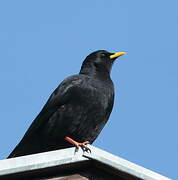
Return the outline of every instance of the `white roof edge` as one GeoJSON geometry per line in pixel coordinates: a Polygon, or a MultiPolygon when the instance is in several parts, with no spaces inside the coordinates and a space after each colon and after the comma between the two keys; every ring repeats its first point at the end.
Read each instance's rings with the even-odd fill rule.
{"type": "Polygon", "coordinates": [[[105,151],[90,145],[91,146],[87,146],[92,149],[92,153],[91,154],[87,153],[84,153],[84,157],[86,157],[100,162],[104,164],[106,164],[114,168],[131,175],[137,177],[141,179],[148,180],[171,180],[171,179],[161,175],[157,173],[145,168],[135,164],[131,162],[119,157],[105,151]]]}
{"type": "Polygon", "coordinates": [[[40,169],[52,167],[71,163],[75,163],[85,161],[92,159],[112,167],[126,173],[139,178],[146,180],[170,180],[170,179],[152,171],[135,164],[119,157],[113,155],[107,152],[93,146],[89,145],[87,146],[91,149],[91,153],[84,152],[80,148],[76,153],[76,149],[75,147],[71,148],[53,151],[42,153],[14,158],[8,159],[0,160],[0,176],[5,175],[23,172],[27,171],[40,169]]]}
{"type": "Polygon", "coordinates": [[[71,163],[80,162],[89,160],[88,158],[84,157],[83,156],[83,152],[80,148],[78,152],[77,153],[75,148],[69,148],[65,149],[53,151],[41,153],[30,155],[13,158],[8,159],[0,160],[0,176],[5,175],[23,172],[27,171],[40,169],[53,167],[56,166],[63,165],[71,163]]]}

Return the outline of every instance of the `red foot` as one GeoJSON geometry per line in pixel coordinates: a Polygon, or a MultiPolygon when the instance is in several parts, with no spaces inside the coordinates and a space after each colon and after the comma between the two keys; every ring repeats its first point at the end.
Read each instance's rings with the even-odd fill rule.
{"type": "Polygon", "coordinates": [[[90,151],[90,149],[85,145],[89,144],[89,141],[87,141],[80,143],[67,136],[66,135],[65,140],[74,145],[78,148],[80,147],[84,150],[86,151],[90,151]]]}

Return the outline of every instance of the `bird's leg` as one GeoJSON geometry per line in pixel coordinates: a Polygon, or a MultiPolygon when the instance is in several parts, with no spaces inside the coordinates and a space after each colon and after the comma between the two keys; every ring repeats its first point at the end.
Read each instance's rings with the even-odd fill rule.
{"type": "Polygon", "coordinates": [[[83,143],[78,142],[67,136],[64,138],[64,139],[78,148],[81,147],[84,151],[88,151],[91,152],[91,151],[87,146],[88,143],[89,145],[89,141],[81,142],[83,143]]]}

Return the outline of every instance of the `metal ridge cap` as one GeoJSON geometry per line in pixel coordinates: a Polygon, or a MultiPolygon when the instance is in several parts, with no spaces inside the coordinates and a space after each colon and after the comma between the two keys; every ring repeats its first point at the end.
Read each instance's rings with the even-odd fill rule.
{"type": "Polygon", "coordinates": [[[171,180],[171,179],[161,175],[157,173],[143,167],[133,163],[124,159],[107,152],[103,150],[90,145],[87,146],[91,149],[91,153],[84,152],[84,154],[83,156],[90,159],[95,160],[99,162],[109,166],[113,168],[131,175],[137,177],[141,179],[148,180],[171,180]]]}
{"type": "Polygon", "coordinates": [[[117,170],[145,180],[170,180],[170,179],[152,171],[121,158],[105,151],[101,149],[95,147],[91,145],[88,145],[92,153],[88,152],[84,152],[80,147],[77,152],[75,147],[64,149],[47,152],[30,155],[24,156],[8,159],[0,160],[0,176],[12,174],[41,169],[54,167],[74,163],[80,163],[80,162],[93,160],[111,167],[117,170]]]}
{"type": "Polygon", "coordinates": [[[40,169],[52,167],[62,165],[79,162],[85,161],[89,160],[89,159],[83,156],[83,152],[80,148],[76,153],[76,149],[77,148],[74,147],[70,148],[41,153],[30,155],[13,158],[8,159],[0,160],[0,176],[5,175],[11,174],[18,173],[40,169]]]}

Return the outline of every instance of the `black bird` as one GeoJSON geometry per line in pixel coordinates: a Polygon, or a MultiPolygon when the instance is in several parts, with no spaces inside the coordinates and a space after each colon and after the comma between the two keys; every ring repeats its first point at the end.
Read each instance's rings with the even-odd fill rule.
{"type": "Polygon", "coordinates": [[[124,52],[110,53],[104,50],[100,50],[95,52],[94,52],[87,56],[83,63],[79,74],[68,77],[56,88],[39,114],[29,128],[20,142],[8,157],[9,158],[21,156],[54,150],[66,148],[70,147],[74,145],[78,147],[87,148],[86,144],[91,143],[95,140],[108,120],[113,107],[114,99],[114,88],[113,83],[110,77],[111,68],[116,58],[127,53],[124,52]]]}

